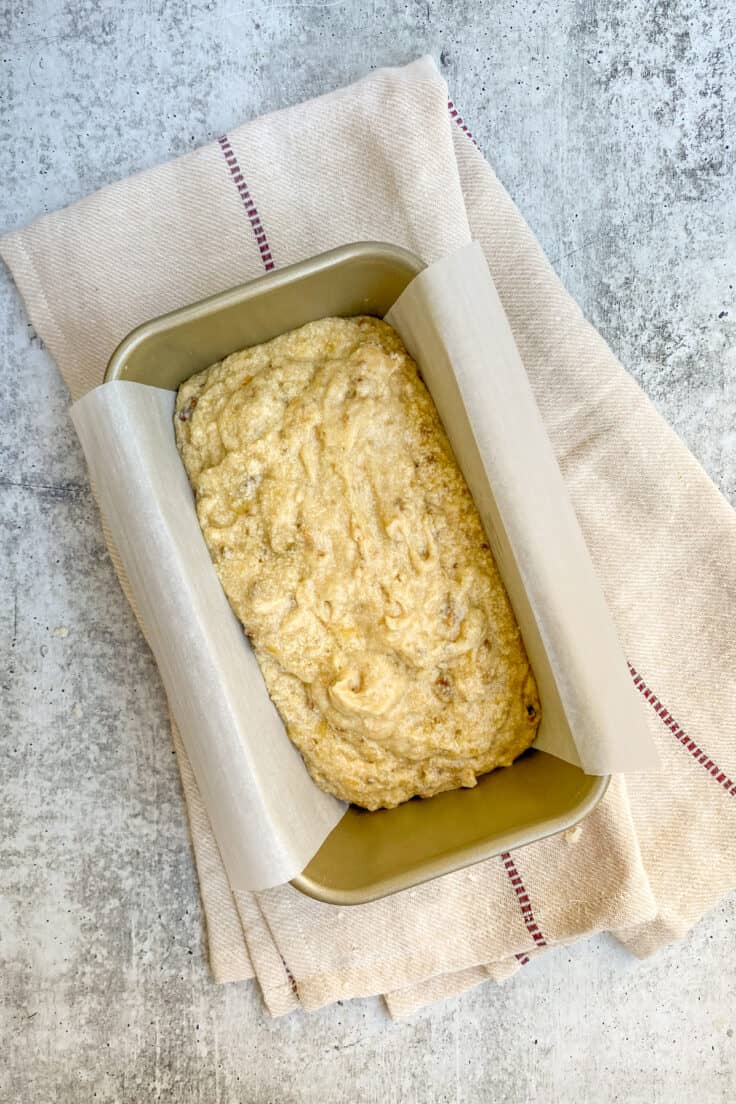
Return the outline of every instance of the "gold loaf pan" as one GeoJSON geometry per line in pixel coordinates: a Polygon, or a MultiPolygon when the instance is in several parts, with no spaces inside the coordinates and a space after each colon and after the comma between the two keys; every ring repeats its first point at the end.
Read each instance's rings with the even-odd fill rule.
{"type": "MultiPolygon", "coordinates": [[[[299,891],[337,906],[363,903],[421,883],[569,828],[591,812],[606,791],[609,777],[589,776],[577,767],[532,748],[510,766],[481,777],[476,788],[455,790],[427,799],[414,799],[393,809],[369,812],[351,806],[303,872],[291,882],[299,891]]],[[[421,260],[404,249],[384,243],[365,242],[348,245],[274,272],[137,327],[118,347],[108,365],[104,381],[122,379],[174,390],[189,376],[233,352],[268,340],[307,322],[334,315],[385,315],[409,282],[425,267],[421,260]]],[[[558,707],[546,714],[542,696],[542,723],[567,724],[558,707]]]]}

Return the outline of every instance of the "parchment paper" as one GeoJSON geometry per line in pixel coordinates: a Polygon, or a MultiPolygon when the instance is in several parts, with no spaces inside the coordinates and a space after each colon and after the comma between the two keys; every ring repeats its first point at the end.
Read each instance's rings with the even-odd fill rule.
{"type": "MultiPolygon", "coordinates": [[[[266,691],[255,657],[222,591],[197,522],[191,489],[176,449],[173,428],[174,392],[118,380],[94,389],[71,408],[104,516],[122,558],[233,889],[261,889],[283,883],[301,872],[343,815],[346,806],[321,791],[311,780],[266,691]]],[[[596,773],[652,768],[657,762],[606,606],[506,319],[479,246],[471,245],[420,273],[387,315],[419,364],[475,500],[515,609],[541,692],[543,717],[536,746],[596,773]]]]}
{"type": "Polygon", "coordinates": [[[385,317],[397,329],[422,372],[476,504],[513,605],[541,693],[542,721],[535,746],[597,775],[654,768],[659,764],[605,601],[509,325],[480,246],[475,242],[419,273],[385,317]]]}
{"type": "Polygon", "coordinates": [[[72,406],[72,417],[83,446],[102,509],[120,553],[221,853],[233,889],[261,889],[282,883],[299,874],[344,813],[345,805],[318,789],[310,778],[267,693],[255,656],[222,591],[197,520],[191,488],[176,448],[173,428],[174,392],[125,381],[114,381],[95,389],[72,406]]]}

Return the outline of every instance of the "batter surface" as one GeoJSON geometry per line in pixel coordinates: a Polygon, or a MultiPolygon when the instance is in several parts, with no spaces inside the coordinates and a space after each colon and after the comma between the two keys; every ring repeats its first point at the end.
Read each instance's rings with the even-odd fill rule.
{"type": "Polygon", "coordinates": [[[429,395],[396,332],[382,320],[327,318],[230,356],[182,384],[176,400],[176,440],[195,493],[198,518],[225,593],[252,642],[270,694],[318,786],[370,810],[476,782],[476,776],[509,763],[532,743],[540,717],[537,691],[513,614],[473,503],[429,395]]]}

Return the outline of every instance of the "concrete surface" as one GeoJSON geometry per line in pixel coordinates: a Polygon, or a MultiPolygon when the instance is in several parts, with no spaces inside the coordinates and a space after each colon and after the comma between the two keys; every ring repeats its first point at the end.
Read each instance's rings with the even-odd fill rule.
{"type": "MultiPolygon", "coordinates": [[[[736,1098],[736,1009],[732,954],[736,899],[724,901],[684,943],[638,965],[607,939],[551,953],[502,988],[485,987],[403,1023],[388,1022],[379,999],[358,1001],[313,1015],[268,1022],[253,985],[214,987],[204,957],[199,905],[179,788],[157,673],[115,582],[67,413],[66,393],[3,272],[1,421],[3,707],[0,938],[0,1101],[365,1101],[716,1102],[736,1098]]],[[[736,493],[734,92],[734,31],[731,0],[565,0],[533,6],[508,0],[311,3],[221,0],[94,2],[90,0],[13,0],[1,6],[0,228],[15,226],[135,170],[202,143],[246,117],[321,92],[382,63],[400,63],[428,50],[440,59],[457,103],[574,294],[732,502],[736,493]]]]}

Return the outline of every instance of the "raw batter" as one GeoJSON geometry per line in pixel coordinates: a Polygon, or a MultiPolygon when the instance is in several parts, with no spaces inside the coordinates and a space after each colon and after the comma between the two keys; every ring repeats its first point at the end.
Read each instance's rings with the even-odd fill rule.
{"type": "Polygon", "coordinates": [[[176,401],[176,440],[195,492],[199,521],[227,597],[253,643],[267,688],[318,786],[367,809],[393,806],[412,797],[475,784],[477,775],[509,763],[532,743],[540,717],[537,692],[517,626],[477,514],[430,397],[396,332],[381,320],[327,318],[226,358],[182,384],[176,401]]]}

